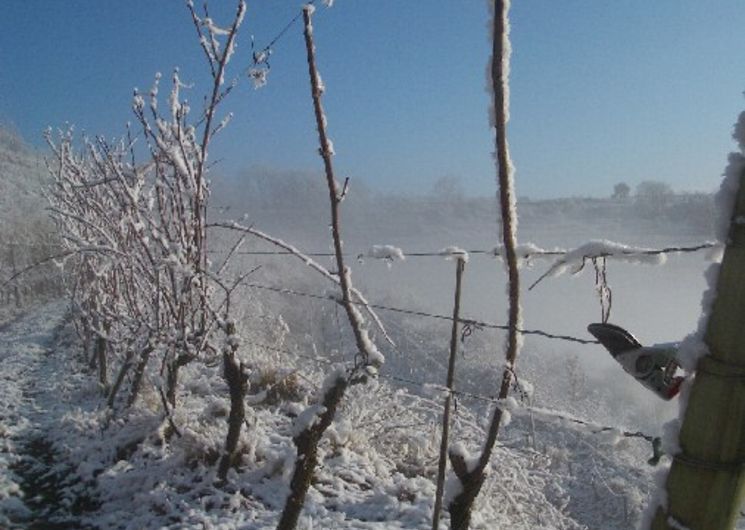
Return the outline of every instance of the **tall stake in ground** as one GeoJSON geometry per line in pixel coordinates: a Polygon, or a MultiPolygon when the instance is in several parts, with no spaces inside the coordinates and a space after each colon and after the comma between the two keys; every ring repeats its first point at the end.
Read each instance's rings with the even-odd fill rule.
{"type": "Polygon", "coordinates": [[[438,530],[444,486],[447,460],[447,451],[449,440],[449,435],[451,404],[453,396],[455,365],[457,350],[459,330],[460,306],[462,278],[465,266],[465,258],[457,257],[456,262],[456,279],[454,300],[453,317],[451,332],[450,349],[448,369],[446,384],[448,391],[444,405],[442,435],[438,468],[436,496],[433,512],[432,529],[438,530]]]}
{"type": "MultiPolygon", "coordinates": [[[[666,484],[667,494],[667,506],[657,510],[652,526],[654,530],[672,529],[684,527],[693,530],[731,529],[735,527],[745,495],[745,327],[742,322],[745,311],[745,227],[740,221],[745,217],[745,170],[739,169],[739,189],[730,226],[729,235],[716,287],[716,298],[713,304],[704,339],[710,353],[699,360],[679,438],[681,453],[674,456],[666,484]]],[[[745,162],[741,155],[731,156],[740,156],[739,164],[742,168],[745,162]]]]}

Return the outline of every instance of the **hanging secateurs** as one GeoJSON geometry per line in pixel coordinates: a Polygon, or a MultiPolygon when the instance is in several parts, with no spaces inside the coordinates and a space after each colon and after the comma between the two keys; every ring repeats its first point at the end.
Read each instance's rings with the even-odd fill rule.
{"type": "Polygon", "coordinates": [[[677,343],[671,343],[648,346],[644,346],[629,332],[618,326],[606,322],[590,324],[587,329],[610,353],[623,369],[643,385],[663,399],[669,400],[678,394],[684,377],[676,374],[680,366],[676,360],[677,343]]]}

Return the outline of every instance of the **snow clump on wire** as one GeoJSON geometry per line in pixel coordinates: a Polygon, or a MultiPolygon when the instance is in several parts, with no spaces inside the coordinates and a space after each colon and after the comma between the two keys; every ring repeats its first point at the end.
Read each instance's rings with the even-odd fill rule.
{"type": "Polygon", "coordinates": [[[469,255],[467,251],[463,249],[456,246],[450,246],[440,250],[438,253],[441,256],[445,257],[446,260],[450,260],[459,259],[466,263],[469,261],[469,255]]]}
{"type": "Polygon", "coordinates": [[[401,248],[390,245],[374,245],[366,252],[366,257],[377,259],[385,259],[391,261],[397,261],[395,260],[405,261],[405,256],[403,251],[401,248]]]}
{"type": "Polygon", "coordinates": [[[551,267],[549,274],[553,276],[559,276],[573,268],[573,274],[581,270],[586,260],[599,257],[611,257],[617,260],[629,263],[636,264],[663,265],[666,261],[666,255],[650,253],[651,249],[639,247],[632,247],[624,244],[606,240],[593,240],[569,251],[551,267]]]}

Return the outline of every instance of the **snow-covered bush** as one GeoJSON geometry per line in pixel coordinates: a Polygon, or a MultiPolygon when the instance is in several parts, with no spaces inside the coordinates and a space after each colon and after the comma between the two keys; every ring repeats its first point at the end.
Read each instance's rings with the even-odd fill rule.
{"type": "Polygon", "coordinates": [[[100,383],[107,393],[109,406],[116,409],[124,380],[130,381],[127,405],[133,405],[144,385],[151,383],[161,398],[163,411],[169,422],[169,436],[179,432],[172,417],[180,386],[179,377],[182,368],[196,361],[212,365],[222,363],[231,399],[228,440],[219,473],[224,477],[234,458],[245,413],[243,402],[249,380],[238,355],[240,341],[231,312],[230,296],[240,281],[221,276],[225,263],[215,270],[207,258],[207,204],[209,195],[208,164],[210,142],[227,124],[231,115],[220,118],[218,108],[236,84],[225,82],[227,66],[235,50],[237,32],[247,9],[241,0],[230,27],[220,28],[206,14],[200,18],[192,4],[187,2],[213,81],[203,109],[192,118],[192,110],[181,93],[186,86],[177,69],[173,72],[166,106],[159,103],[160,73],[147,95],[134,92],[133,109],[140,133],[128,129],[125,138],[115,143],[101,138],[84,138],[78,148],[71,130],[46,135],[53,154],[52,173],[54,181],[49,193],[52,214],[62,235],[67,259],[66,268],[72,278],[71,295],[81,333],[92,351],[91,364],[98,367],[100,383]],[[110,386],[108,373],[117,374],[110,386]]]}

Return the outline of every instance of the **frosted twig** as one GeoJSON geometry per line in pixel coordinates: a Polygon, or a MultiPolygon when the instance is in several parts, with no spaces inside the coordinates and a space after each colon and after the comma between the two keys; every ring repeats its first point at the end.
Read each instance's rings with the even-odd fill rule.
{"type": "Polygon", "coordinates": [[[231,248],[222,264],[215,274],[218,276],[223,272],[228,265],[231,258],[240,247],[245,240],[245,236],[241,236],[235,243],[231,248]]]}
{"type": "MultiPolygon", "coordinates": [[[[215,227],[239,231],[250,234],[281,248],[285,249],[287,254],[295,257],[333,283],[340,284],[340,279],[338,275],[332,273],[325,267],[303,252],[293,245],[255,228],[244,226],[234,222],[217,222],[208,224],[206,228],[211,228],[215,227]]],[[[352,286],[350,292],[357,301],[352,301],[352,303],[358,303],[364,308],[383,335],[387,342],[391,344],[395,344],[387,332],[381,320],[372,309],[372,305],[368,302],[361,292],[352,286]]]]}
{"type": "MultiPolygon", "coordinates": [[[[519,279],[516,230],[517,221],[513,173],[506,136],[506,128],[509,117],[509,104],[508,85],[510,52],[508,11],[510,0],[493,0],[493,45],[491,63],[491,72],[496,150],[498,194],[501,216],[501,235],[508,278],[508,332],[505,354],[506,361],[498,396],[501,400],[507,398],[516,360],[521,344],[521,338],[517,329],[521,326],[521,310],[519,296],[519,279]]],[[[485,478],[485,470],[489,462],[498,434],[504,410],[498,406],[494,409],[484,445],[476,463],[468,463],[463,453],[451,447],[450,458],[453,469],[461,485],[461,492],[450,501],[451,528],[455,530],[467,530],[470,524],[473,503],[478,495],[485,478]]]]}
{"type": "Polygon", "coordinates": [[[311,18],[314,8],[310,3],[304,7],[303,14],[309,78],[311,83],[311,93],[319,142],[319,151],[323,160],[324,169],[329,196],[331,219],[331,230],[340,288],[344,307],[355,338],[356,346],[366,365],[371,363],[377,365],[382,363],[382,356],[368,336],[364,321],[352,303],[353,289],[350,272],[344,261],[341,233],[340,204],[343,198],[337,184],[332,161],[334,150],[326,129],[327,122],[321,99],[324,90],[316,65],[311,18]]]}

